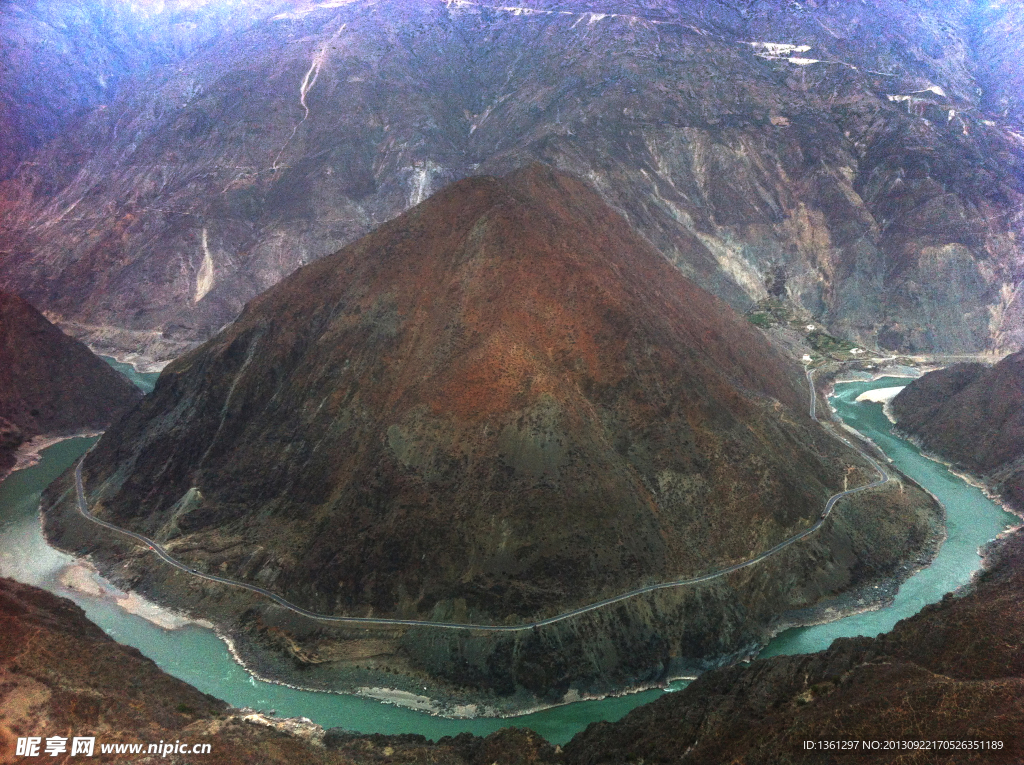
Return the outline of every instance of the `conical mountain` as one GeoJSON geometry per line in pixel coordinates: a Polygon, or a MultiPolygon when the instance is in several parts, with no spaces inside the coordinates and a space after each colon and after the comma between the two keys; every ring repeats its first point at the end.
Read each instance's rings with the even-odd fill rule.
{"type": "Polygon", "coordinates": [[[251,302],[237,321],[207,343],[167,366],[152,396],[109,431],[86,463],[87,491],[98,515],[160,540],[195,567],[261,584],[308,608],[335,613],[429,617],[450,609],[472,620],[518,619],[549,613],[650,582],[694,574],[748,558],[807,527],[842,481],[841,448],[809,419],[803,370],[782,356],[742,316],[683,277],[583,182],[536,164],[502,179],[481,176],[460,181],[336,254],[306,266],[251,302]]]}

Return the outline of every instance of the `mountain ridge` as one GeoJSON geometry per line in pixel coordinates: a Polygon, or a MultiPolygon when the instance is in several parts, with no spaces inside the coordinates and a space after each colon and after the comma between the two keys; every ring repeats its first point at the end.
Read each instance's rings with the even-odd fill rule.
{"type": "MultiPolygon", "coordinates": [[[[643,506],[650,491],[635,477],[616,487],[623,469],[613,456],[568,457],[573,440],[597,445],[611,436],[593,430],[592,419],[613,434],[617,413],[594,415],[589,409],[608,405],[660,365],[673,369],[675,404],[664,394],[630,393],[651,398],[627,416],[642,433],[656,410],[674,421],[673,406],[730,431],[736,418],[753,418],[755,410],[705,359],[719,357],[726,374],[761,396],[782,401],[792,413],[805,409],[799,372],[784,363],[740,316],[723,321],[726,308],[678,277],[653,253],[638,262],[602,261],[619,248],[643,246],[620,222],[602,225],[594,216],[596,196],[572,209],[573,196],[586,193],[578,183],[536,165],[501,182],[486,177],[463,180],[418,209],[350,248],[342,260],[317,261],[251,303],[218,343],[221,353],[190,354],[167,368],[165,387],[178,379],[230,381],[230,393],[212,409],[231,408],[218,421],[204,458],[261,432],[258,396],[244,374],[263,375],[256,365],[272,360],[274,377],[296,374],[323,377],[319,393],[304,389],[302,396],[332,417],[351,417],[337,400],[355,397],[348,406],[391,413],[375,436],[349,437],[360,457],[351,475],[372,474],[383,455],[396,462],[382,482],[402,484],[402,472],[421,474],[432,495],[414,490],[404,502],[465,507],[460,497],[480,466],[457,467],[481,448],[514,470],[513,483],[567,510],[583,485],[595,481],[616,498],[584,500],[592,509],[643,506]],[[606,468],[568,482],[557,476],[574,459],[595,460],[606,468]],[[583,229],[562,230],[568,218],[594,228],[590,241],[605,245],[595,258],[577,242],[583,229]],[[639,373],[622,360],[640,353],[654,356],[639,373]],[[501,435],[490,447],[475,430],[501,428],[501,435]],[[415,257],[408,241],[429,242],[422,257],[415,257]],[[222,372],[209,364],[218,355],[233,361],[222,372]],[[431,240],[442,221],[454,236],[431,240]],[[703,398],[718,389],[724,395],[714,407],[703,398]],[[556,201],[548,210],[535,202],[553,196],[556,201]],[[346,364],[365,366],[362,374],[345,371],[346,364]],[[658,298],[666,316],[646,305],[658,298]],[[670,297],[665,284],[687,291],[670,297]],[[632,336],[642,337],[639,348],[631,348],[632,336]],[[448,470],[460,478],[434,478],[448,470]]],[[[319,460],[304,467],[300,498],[332,497],[342,472],[319,460]]],[[[198,491],[210,494],[200,472],[227,472],[239,486],[257,485],[250,497],[279,492],[222,461],[219,469],[199,463],[198,491]]],[[[316,543],[302,554],[325,567],[335,558],[333,532],[323,527],[316,543]]],[[[721,469],[696,454],[691,459],[713,475],[721,469]]],[[[696,426],[688,438],[715,442],[710,433],[696,426]]],[[[453,555],[452,542],[425,546],[444,551],[453,555]]],[[[148,496],[166,496],[166,486],[153,487],[148,496]]],[[[817,513],[818,498],[799,500],[817,513]]],[[[124,439],[119,427],[111,432],[111,443],[124,439]]],[[[202,401],[202,392],[190,391],[185,398],[202,401]]],[[[423,528],[417,533],[432,538],[437,532],[423,528]]],[[[111,518],[124,521],[132,518],[115,512],[111,518]]],[[[515,572],[529,569],[509,561],[515,572]]]]}
{"type": "Polygon", "coordinates": [[[587,2],[498,10],[475,4],[351,4],[284,14],[268,9],[242,31],[223,35],[174,66],[167,64],[34,154],[3,186],[6,247],[2,282],[38,303],[93,346],[169,359],[210,336],[238,314],[245,302],[299,266],[353,241],[454,179],[484,172],[499,176],[537,159],[587,179],[686,275],[743,311],[770,297],[785,299],[861,345],[910,351],[1015,348],[1021,343],[1019,208],[1022,159],[1019,100],[1008,85],[1021,76],[1012,30],[1021,10],[962,1],[945,6],[822,3],[781,9],[774,3],[630,4],[613,13],[587,2]]]}

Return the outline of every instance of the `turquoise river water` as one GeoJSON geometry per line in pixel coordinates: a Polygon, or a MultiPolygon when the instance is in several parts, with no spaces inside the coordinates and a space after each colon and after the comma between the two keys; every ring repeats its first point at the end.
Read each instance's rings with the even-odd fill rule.
{"type": "MultiPolygon", "coordinates": [[[[169,631],[123,610],[109,597],[91,597],[68,589],[59,582],[60,573],[74,559],[48,546],[41,534],[38,506],[42,490],[79,457],[95,439],[75,437],[45,449],[38,465],[15,472],[0,484],[0,574],[44,588],[77,602],[91,619],[116,640],[136,647],[169,673],[236,706],[277,711],[279,716],[304,716],[325,727],[342,727],[360,732],[419,733],[433,739],[466,731],[484,735],[510,724],[533,729],[553,743],[563,743],[594,720],[617,720],[631,709],[686,685],[678,682],[666,690],[651,690],[619,697],[577,702],[510,719],[447,719],[351,695],[303,691],[257,680],[234,661],[223,642],[209,629],[191,625],[169,631]]],[[[854,399],[864,390],[901,384],[900,380],[889,378],[875,381],[839,384],[832,402],[845,421],[874,440],[901,469],[939,497],[947,508],[949,535],[935,562],[904,583],[891,607],[844,618],[828,624],[784,632],[768,645],[762,655],[818,651],[826,648],[837,636],[876,635],[965,583],[980,566],[979,547],[1018,520],[938,464],[921,456],[914,446],[893,436],[880,404],[854,403],[854,399]]],[[[132,374],[134,382],[150,390],[157,375],[132,374]]],[[[127,371],[127,366],[108,359],[114,367],[127,371]]]]}

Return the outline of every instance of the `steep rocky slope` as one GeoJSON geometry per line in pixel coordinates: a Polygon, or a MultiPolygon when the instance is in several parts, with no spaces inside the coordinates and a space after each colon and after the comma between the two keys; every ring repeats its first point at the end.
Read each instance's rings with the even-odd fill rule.
{"type": "Polygon", "coordinates": [[[221,36],[233,34],[288,4],[250,0],[219,0],[213,3],[190,0],[131,4],[109,0],[62,0],[58,2],[32,0],[22,3],[9,3],[0,8],[0,34],[6,43],[0,50],[0,123],[6,127],[0,134],[0,179],[7,179],[39,148],[96,108],[108,108],[125,89],[135,87],[139,78],[158,68],[186,59],[221,36]]]}
{"type": "Polygon", "coordinates": [[[0,475],[12,465],[12,453],[25,438],[42,434],[67,434],[80,431],[101,429],[141,398],[141,394],[129,381],[98,358],[79,341],[65,335],[29,304],[15,295],[0,292],[0,475]]]}
{"type": "Polygon", "coordinates": [[[0,418],[0,476],[2,476],[16,464],[15,452],[25,439],[24,433],[15,425],[4,418],[0,418]]]}
{"type": "Polygon", "coordinates": [[[181,738],[181,731],[196,718],[208,718],[226,711],[228,706],[165,674],[135,650],[114,642],[92,623],[76,605],[36,588],[0,577],[0,627],[4,636],[0,652],[0,761],[13,761],[14,739],[19,736],[52,736],[74,730],[74,735],[97,735],[108,741],[122,741],[128,734],[142,741],[181,738]],[[72,660],[54,661],[57,656],[72,660]]]}
{"type": "Polygon", "coordinates": [[[892,402],[892,410],[900,428],[915,438],[928,450],[986,481],[992,489],[1006,497],[1017,508],[1024,511],[1024,351],[1008,356],[994,366],[979,364],[958,364],[926,374],[906,387],[892,402]]]}
{"type": "MultiPolygon", "coordinates": [[[[154,538],[193,567],[258,584],[318,613],[515,624],[542,618],[647,584],[699,575],[749,558],[808,528],[844,481],[867,483],[874,473],[810,419],[803,369],[784,359],[748,321],[683,277],[580,181],[538,164],[503,179],[480,177],[460,181],[349,247],[302,269],[252,302],[234,324],[163,371],[153,395],[111,428],[85,463],[86,490],[98,516],[154,538]]],[[[562,696],[576,679],[598,682],[610,671],[620,682],[660,675],[673,660],[712,661],[750,648],[779,614],[887,572],[924,549],[933,505],[922,493],[883,490],[863,498],[819,534],[756,568],[678,593],[662,593],[531,634],[451,636],[379,640],[371,656],[397,654],[418,670],[465,684],[562,696]],[[546,643],[568,629],[591,641],[619,641],[592,655],[546,643]]],[[[116,540],[83,525],[66,493],[47,517],[48,529],[63,545],[129,563],[130,575],[199,607],[195,584],[144,557],[101,551],[116,540]]],[[[304,625],[275,608],[244,625],[308,665],[346,659],[329,624],[304,625]]],[[[216,607],[242,612],[254,602],[248,593],[229,590],[216,607]]]]}
{"type": "MultiPolygon", "coordinates": [[[[93,344],[169,357],[193,346],[235,317],[246,301],[296,268],[354,240],[454,179],[477,173],[502,174],[536,158],[590,180],[670,261],[701,285],[742,310],[771,295],[793,301],[862,345],[912,350],[1017,349],[1022,341],[1022,157],[1020,8],[1015,4],[971,0],[845,3],[707,2],[526,2],[520,7],[466,1],[359,2],[255,7],[244,28],[225,22],[162,66],[158,63],[36,153],[3,183],[5,248],[0,283],[14,287],[93,344]]],[[[103,40],[106,22],[97,18],[79,30],[82,40],[103,40]]],[[[42,83],[69,79],[50,75],[45,58],[32,65],[42,83]]]]}

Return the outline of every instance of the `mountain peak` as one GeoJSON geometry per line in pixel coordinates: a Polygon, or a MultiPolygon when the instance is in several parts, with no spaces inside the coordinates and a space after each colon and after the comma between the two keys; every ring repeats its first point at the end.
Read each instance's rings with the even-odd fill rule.
{"type": "Polygon", "coordinates": [[[90,491],[100,490],[108,517],[160,539],[183,534],[197,551],[225,534],[239,537],[238,555],[219,560],[238,577],[254,576],[313,607],[354,612],[427,614],[439,603],[461,598],[486,619],[543,613],[651,580],[695,572],[751,554],[749,534],[721,534],[709,517],[766,530],[754,547],[782,538],[819,511],[832,471],[807,447],[795,446],[795,458],[777,453],[769,433],[810,427],[801,372],[774,352],[762,335],[723,303],[686,280],[580,180],[539,164],[502,178],[476,177],[457,182],[339,253],[308,265],[249,304],[236,324],[168,367],[147,404],[112,430],[87,462],[90,491]]]}

